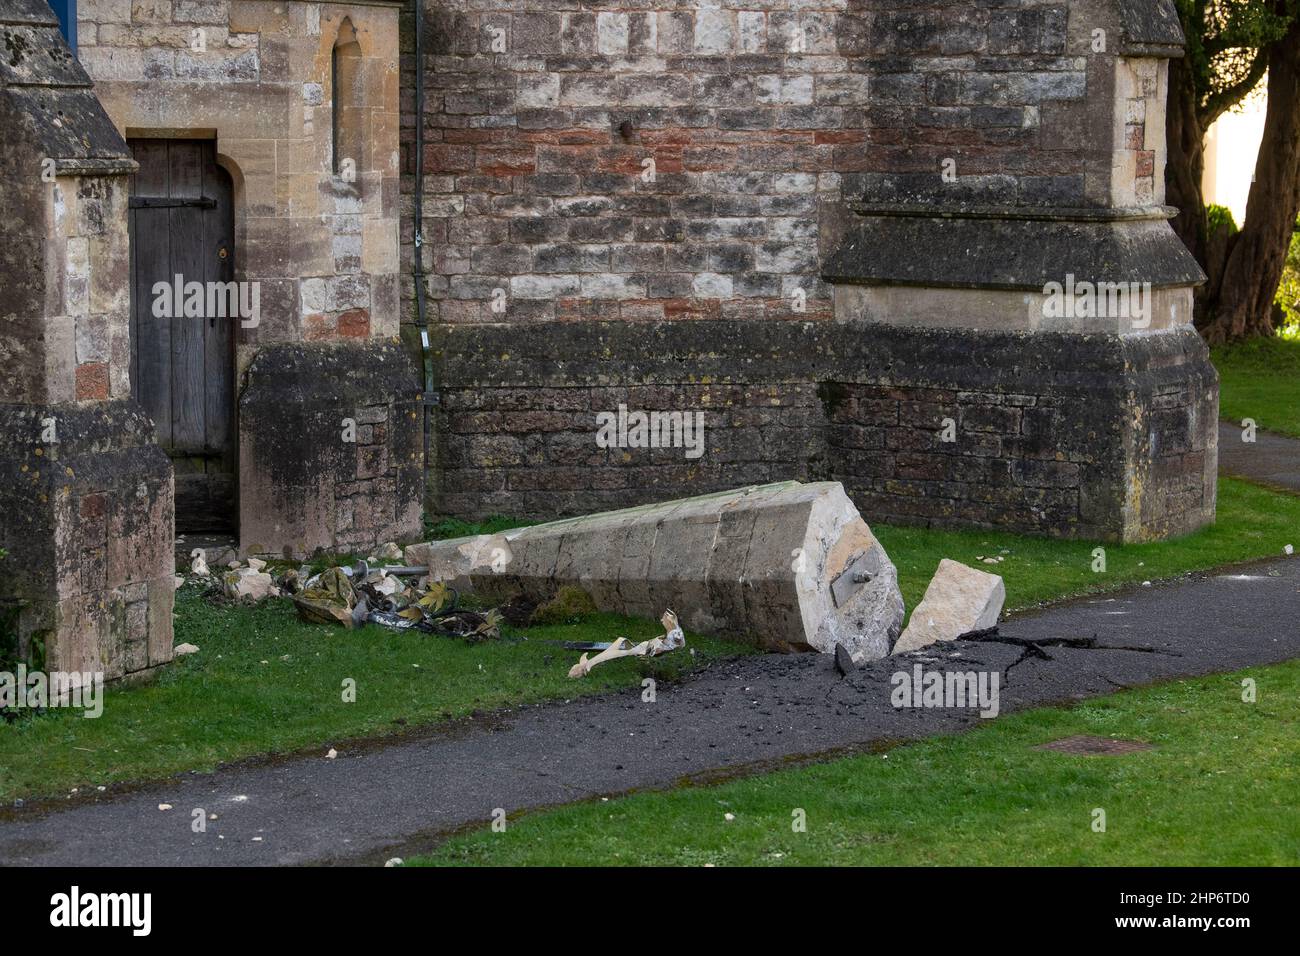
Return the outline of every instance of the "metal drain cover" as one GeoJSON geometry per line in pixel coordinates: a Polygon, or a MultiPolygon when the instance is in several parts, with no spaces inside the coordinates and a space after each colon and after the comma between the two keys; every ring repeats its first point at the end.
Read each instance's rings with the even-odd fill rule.
{"type": "Polygon", "coordinates": [[[1076,735],[1037,746],[1033,749],[1054,751],[1076,755],[1097,756],[1112,756],[1152,750],[1153,746],[1143,741],[1114,739],[1087,735],[1076,735]]]}

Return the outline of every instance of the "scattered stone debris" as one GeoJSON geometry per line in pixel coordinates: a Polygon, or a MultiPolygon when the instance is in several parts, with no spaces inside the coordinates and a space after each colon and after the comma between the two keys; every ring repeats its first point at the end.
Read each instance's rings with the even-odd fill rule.
{"type": "Polygon", "coordinates": [[[191,643],[183,643],[173,647],[173,656],[178,657],[198,653],[200,649],[198,646],[191,643]]]}
{"type": "Polygon", "coordinates": [[[271,576],[265,572],[249,567],[241,567],[237,566],[222,575],[223,589],[227,597],[237,601],[259,601],[270,596],[279,596],[280,592],[271,576]]]}
{"type": "Polygon", "coordinates": [[[1005,599],[1005,587],[1001,576],[974,569],[950,559],[942,559],[921,601],[913,611],[907,627],[893,648],[893,653],[898,654],[926,647],[938,641],[951,641],[963,634],[988,628],[996,624],[1005,599]]]}
{"type": "Polygon", "coordinates": [[[299,593],[302,589],[302,582],[310,576],[306,569],[299,570],[289,569],[282,573],[277,583],[282,593],[291,595],[299,593]]]}
{"type": "Polygon", "coordinates": [[[831,654],[839,643],[864,660],[884,657],[900,631],[904,610],[895,567],[838,482],[783,482],[569,519],[506,532],[407,547],[405,561],[428,566],[430,577],[497,602],[550,601],[565,584],[583,588],[599,610],[642,617],[667,604],[682,609],[686,625],[697,632],[750,640],[771,651],[816,650],[831,654]]]}
{"type": "Polygon", "coordinates": [[[202,577],[206,577],[210,575],[210,570],[207,564],[204,550],[201,548],[196,548],[191,551],[192,560],[190,567],[191,573],[202,577]]]}
{"type": "Polygon", "coordinates": [[[370,568],[366,561],[351,567],[333,567],[309,578],[307,569],[286,573],[282,578],[301,619],[310,623],[338,624],[350,629],[373,623],[399,630],[417,630],[421,632],[461,638],[471,643],[499,639],[501,616],[495,609],[482,612],[461,608],[457,591],[439,582],[430,582],[423,591],[403,581],[401,576],[425,575],[427,568],[403,566],[370,568]]]}

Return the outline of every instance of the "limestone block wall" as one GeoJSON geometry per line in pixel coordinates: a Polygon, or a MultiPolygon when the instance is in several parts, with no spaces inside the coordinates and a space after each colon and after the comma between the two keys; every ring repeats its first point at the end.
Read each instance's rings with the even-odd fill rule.
{"type": "Polygon", "coordinates": [[[236,192],[236,278],[261,283],[261,322],[238,333],[239,366],[245,368],[259,345],[276,342],[390,338],[396,335],[398,311],[398,43],[395,5],[314,3],[283,0],[84,0],[79,5],[79,56],[112,120],[125,136],[215,137],[219,160],[233,176],[236,192]],[[334,157],[332,60],[341,29],[358,44],[350,88],[339,92],[349,103],[349,123],[358,126],[356,156],[334,157]],[[340,171],[344,157],[354,162],[355,180],[349,181],[340,171]]]}
{"type": "Polygon", "coordinates": [[[10,451],[0,469],[0,543],[8,555],[0,564],[0,608],[12,611],[21,645],[29,650],[35,640],[42,646],[47,670],[102,672],[108,681],[142,672],[172,660],[174,587],[172,466],[154,442],[152,423],[130,402],[100,401],[45,405],[0,405],[0,439],[10,451]]]}
{"type": "Polygon", "coordinates": [[[5,651],[48,671],[100,672],[109,680],[147,671],[172,659],[173,564],[172,465],[154,442],[152,425],[129,400],[129,245],[127,227],[127,177],[134,167],[123,142],[91,92],[89,80],[63,41],[49,6],[37,0],[14,0],[0,8],[0,48],[6,51],[0,84],[0,182],[5,199],[0,217],[0,269],[4,291],[0,304],[0,508],[0,626],[5,651]]]}
{"type": "Polygon", "coordinates": [[[1151,337],[874,326],[867,335],[850,323],[761,323],[719,320],[640,327],[623,323],[541,324],[517,331],[510,362],[492,362],[495,340],[490,326],[458,326],[444,338],[447,379],[439,421],[443,464],[439,502],[446,512],[480,517],[495,513],[544,518],[675,497],[683,487],[700,494],[770,480],[841,481],[862,513],[889,523],[1006,528],[1036,534],[1133,541],[1192,531],[1215,511],[1217,389],[1199,337],[1190,327],[1151,337]],[[704,428],[699,457],[688,457],[684,447],[600,446],[598,416],[617,411],[621,403],[631,412],[699,414],[704,428]]]}
{"type": "Polygon", "coordinates": [[[304,558],[323,552],[369,551],[382,542],[413,539],[421,529],[423,462],[420,394],[407,353],[398,345],[387,343],[359,351],[344,344],[314,345],[300,343],[269,346],[258,353],[247,374],[248,383],[240,399],[240,484],[253,490],[240,500],[240,540],[243,553],[273,557],[304,558]]]}
{"type": "Polygon", "coordinates": [[[425,0],[425,253],[435,321],[519,323],[538,320],[823,317],[831,312],[820,262],[837,243],[846,218],[841,201],[984,201],[1028,205],[1105,203],[1110,189],[1107,112],[1089,108],[1088,97],[1115,83],[1115,50],[1121,34],[1115,11],[1106,3],[880,3],[869,0],[674,1],[649,9],[613,2],[592,10],[566,0],[425,0]],[[1087,55],[1093,28],[1110,30],[1111,55],[1087,55]],[[506,300],[493,309],[494,290],[506,300]]]}
{"type": "Polygon", "coordinates": [[[0,483],[0,510],[4,516],[0,544],[9,554],[0,566],[4,594],[15,602],[17,632],[25,645],[42,644],[48,670],[100,672],[110,681],[171,661],[173,494],[171,465],[152,440],[152,426],[129,401],[129,250],[126,223],[126,165],[116,170],[110,161],[83,172],[86,163],[55,163],[52,181],[39,180],[45,214],[32,220],[46,231],[35,246],[45,254],[32,259],[32,245],[7,243],[15,260],[3,265],[7,274],[17,280],[29,263],[43,269],[44,309],[29,315],[32,353],[45,359],[35,386],[26,396],[10,395],[0,414],[0,441],[8,451],[0,483]]]}
{"type": "Polygon", "coordinates": [[[122,399],[129,397],[129,248],[124,226],[126,213],[126,181],[122,175],[67,175],[51,177],[46,215],[40,224],[45,230],[46,303],[45,376],[43,383],[47,402],[122,399]]]}
{"type": "Polygon", "coordinates": [[[234,279],[259,283],[259,323],[240,323],[236,335],[240,553],[303,555],[413,537],[419,532],[421,488],[399,477],[403,469],[422,469],[423,453],[409,407],[420,378],[409,358],[391,349],[399,325],[399,3],[380,0],[338,3],[295,0],[83,0],[79,7],[80,56],[112,121],[125,137],[215,138],[217,161],[232,175],[235,208],[234,279]],[[341,418],[360,418],[364,442],[341,439],[341,418]],[[300,468],[311,461],[323,468],[321,481],[300,481],[300,468]],[[356,376],[378,369],[362,396],[355,395],[356,376]]]}
{"type": "MultiPolygon", "coordinates": [[[[829,475],[823,410],[815,382],[750,378],[701,384],[670,376],[647,379],[634,375],[609,385],[591,384],[613,367],[583,358],[565,369],[571,380],[563,384],[529,361],[510,364],[501,377],[473,374],[474,363],[443,388],[437,424],[442,452],[436,508],[450,514],[484,516],[503,513],[537,519],[617,508],[630,503],[670,500],[684,490],[701,493],[788,479],[812,480],[829,475]],[[703,424],[699,457],[688,457],[683,447],[600,447],[596,441],[598,414],[617,414],[621,404],[631,413],[698,414],[703,424]]],[[[447,346],[459,359],[481,362],[479,349],[492,347],[468,331],[453,335],[447,346]]],[[[603,323],[603,338],[620,338],[621,327],[603,323]]],[[[731,323],[705,321],[710,330],[732,332],[731,323]]],[[[688,351],[681,358],[692,361],[700,356],[688,351]]]]}
{"type": "Polygon", "coordinates": [[[673,1],[649,10],[615,2],[592,10],[560,0],[427,1],[422,72],[426,84],[422,165],[427,280],[442,402],[431,465],[432,508],[455,513],[509,512],[540,516],[678,496],[755,480],[842,478],[869,519],[1010,527],[1043,533],[1130,539],[1189,531],[1213,517],[1215,376],[1188,322],[1197,268],[1163,220],[1165,60],[1182,48],[1176,13],[1168,0],[937,2],[933,0],[673,1]],[[598,416],[620,409],[705,416],[706,451],[694,460],[676,449],[598,445],[598,416]],[[1049,311],[1048,283],[1150,283],[1141,316],[1049,311]],[[958,440],[936,445],[944,420],[952,419],[958,440]]]}

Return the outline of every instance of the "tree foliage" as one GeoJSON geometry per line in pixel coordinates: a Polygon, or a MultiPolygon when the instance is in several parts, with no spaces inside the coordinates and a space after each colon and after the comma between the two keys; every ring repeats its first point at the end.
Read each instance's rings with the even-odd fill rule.
{"type": "Polygon", "coordinates": [[[1197,92],[1197,118],[1203,131],[1258,87],[1268,68],[1268,45],[1282,39],[1296,15],[1298,0],[1176,0],[1186,36],[1185,64],[1197,92]]]}
{"type": "Polygon", "coordinates": [[[1171,62],[1167,119],[1167,198],[1179,211],[1172,224],[1205,271],[1209,280],[1196,291],[1195,325],[1212,344],[1272,332],[1284,313],[1273,303],[1279,286],[1293,274],[1286,260],[1300,199],[1300,0],[1175,0],[1186,37],[1185,57],[1171,62]],[[1209,127],[1226,112],[1237,106],[1266,82],[1268,98],[1264,132],[1251,184],[1246,217],[1239,231],[1208,212],[1201,187],[1205,163],[1204,140],[1209,127]]]}

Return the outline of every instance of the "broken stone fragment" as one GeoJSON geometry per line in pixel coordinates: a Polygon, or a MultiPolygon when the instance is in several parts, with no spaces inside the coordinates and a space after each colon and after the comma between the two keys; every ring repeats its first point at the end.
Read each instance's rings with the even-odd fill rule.
{"type": "Polygon", "coordinates": [[[233,600],[259,601],[269,596],[278,596],[280,592],[270,574],[249,568],[243,568],[226,572],[222,576],[224,593],[233,600]]]}
{"type": "Polygon", "coordinates": [[[375,590],[379,593],[386,596],[391,596],[404,593],[405,587],[399,579],[391,575],[386,575],[381,573],[379,580],[373,585],[375,590]]]}
{"type": "Polygon", "coordinates": [[[196,548],[191,551],[192,560],[190,567],[191,573],[204,577],[209,576],[210,572],[206,559],[205,551],[200,548],[196,548]]]}
{"type": "Polygon", "coordinates": [[[196,653],[201,649],[192,643],[183,643],[173,647],[173,656],[178,657],[196,653]]]}
{"type": "Polygon", "coordinates": [[[403,556],[403,551],[396,543],[388,542],[379,549],[377,555],[378,559],[391,561],[402,560],[403,556]]]}
{"type": "MultiPolygon", "coordinates": [[[[473,590],[472,576],[477,573],[491,573],[494,566],[503,569],[510,560],[510,544],[504,534],[485,534],[470,537],[413,545],[405,548],[404,559],[408,565],[429,567],[429,580],[443,582],[459,590],[473,590]]],[[[553,590],[543,598],[548,599],[554,595],[553,590]]]]}
{"type": "Polygon", "coordinates": [[[974,569],[950,559],[942,559],[921,601],[914,610],[907,627],[894,647],[893,653],[898,654],[919,649],[939,641],[950,641],[967,632],[989,628],[997,623],[1005,598],[1005,588],[1001,576],[974,569]]]}
{"type": "Polygon", "coordinates": [[[431,576],[499,602],[520,598],[543,604],[567,584],[585,589],[599,610],[646,618],[657,617],[666,606],[675,609],[687,630],[742,639],[772,651],[816,649],[831,654],[838,643],[865,660],[885,656],[902,626],[903,604],[895,568],[839,483],[783,482],[559,521],[506,532],[414,546],[406,550],[407,563],[427,563],[431,576]]]}

